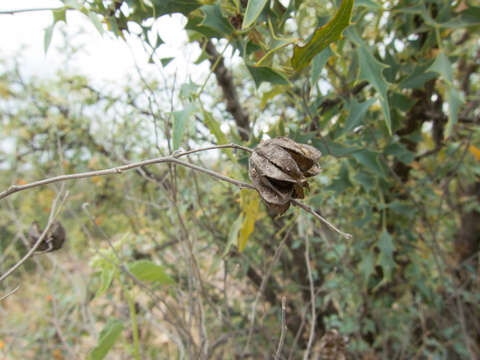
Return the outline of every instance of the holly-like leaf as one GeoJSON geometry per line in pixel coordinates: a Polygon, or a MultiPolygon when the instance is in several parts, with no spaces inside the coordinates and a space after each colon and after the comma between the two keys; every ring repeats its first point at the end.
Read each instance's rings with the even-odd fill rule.
{"type": "Polygon", "coordinates": [[[437,73],[441,75],[447,86],[446,93],[446,99],[449,106],[448,111],[449,115],[449,119],[446,127],[445,136],[447,138],[451,135],[453,127],[457,123],[458,112],[460,107],[463,102],[459,91],[455,87],[453,83],[453,67],[448,57],[442,52],[438,54],[438,55],[429,70],[437,73]]]}
{"type": "Polygon", "coordinates": [[[173,135],[172,139],[173,143],[173,150],[177,150],[179,147],[183,139],[185,132],[186,127],[187,129],[189,119],[194,112],[197,111],[197,107],[193,104],[189,104],[182,110],[173,112],[173,135]]]}
{"type": "Polygon", "coordinates": [[[447,56],[442,52],[440,52],[437,56],[433,64],[430,66],[429,71],[431,71],[439,73],[449,84],[453,84],[453,68],[451,63],[447,56]]]}
{"type": "Polygon", "coordinates": [[[152,262],[147,260],[137,260],[139,261],[132,262],[127,265],[128,270],[137,278],[142,281],[155,282],[159,283],[163,285],[169,285],[175,283],[173,279],[166,274],[163,267],[152,262]]]}
{"type": "Polygon", "coordinates": [[[358,51],[360,63],[360,69],[359,80],[366,80],[376,89],[380,96],[379,99],[385,119],[385,123],[390,134],[391,132],[391,117],[387,94],[388,88],[388,84],[383,75],[383,69],[389,66],[378,61],[372,54],[367,46],[354,30],[346,32],[346,36],[359,47],[358,51]]]}
{"type": "Polygon", "coordinates": [[[91,360],[100,360],[104,359],[115,343],[120,335],[123,329],[123,324],[120,320],[116,319],[109,319],[99,335],[98,345],[90,352],[89,356],[91,360]]]}
{"type": "Polygon", "coordinates": [[[368,282],[369,277],[374,273],[375,263],[375,255],[373,251],[369,250],[369,251],[364,253],[360,262],[358,266],[359,271],[362,276],[364,283],[365,284],[369,283],[368,282]]]}
{"type": "Polygon", "coordinates": [[[159,17],[168,14],[177,13],[181,13],[186,16],[188,14],[201,6],[201,2],[197,0],[151,0],[154,5],[155,9],[155,13],[157,17],[159,17]]]}
{"type": "Polygon", "coordinates": [[[379,241],[377,242],[377,246],[380,252],[378,256],[377,262],[382,268],[384,275],[384,279],[388,281],[392,279],[392,272],[395,266],[395,261],[394,263],[393,255],[395,248],[392,237],[388,232],[384,230],[381,235],[379,241]]]}
{"type": "Polygon", "coordinates": [[[247,6],[242,25],[242,29],[246,29],[248,28],[253,24],[254,24],[257,19],[260,15],[268,1],[269,0],[249,0],[247,6]]]}
{"type": "Polygon", "coordinates": [[[258,88],[262,82],[269,82],[273,84],[284,85],[288,85],[289,83],[288,79],[281,73],[276,71],[269,67],[265,66],[247,66],[248,69],[254,80],[256,87],[258,88]]]}
{"type": "Polygon", "coordinates": [[[358,126],[362,124],[366,113],[369,107],[375,102],[374,97],[362,103],[358,103],[354,98],[348,103],[348,108],[349,114],[344,128],[341,132],[341,135],[345,134],[353,130],[358,126]]]}
{"type": "Polygon", "coordinates": [[[452,87],[447,90],[447,100],[449,107],[448,111],[449,115],[449,119],[445,131],[445,138],[447,138],[451,135],[453,128],[457,121],[458,117],[459,108],[464,102],[459,91],[455,88],[452,87]]]}
{"type": "Polygon", "coordinates": [[[330,47],[327,47],[324,49],[314,57],[313,62],[311,77],[311,82],[312,86],[317,83],[320,78],[321,72],[321,71],[330,57],[334,54],[330,47]]]}
{"type": "Polygon", "coordinates": [[[223,16],[219,3],[215,5],[205,5],[201,7],[201,11],[203,12],[205,17],[200,25],[208,27],[212,29],[220,34],[224,37],[226,37],[234,32],[234,29],[228,19],[223,16]]]}
{"type": "Polygon", "coordinates": [[[302,69],[308,65],[314,57],[324,49],[331,43],[341,38],[343,30],[349,26],[354,2],[354,0],[342,0],[341,4],[334,16],[327,24],[318,28],[305,46],[295,46],[293,55],[291,59],[291,63],[294,69],[298,71],[302,69]]]}
{"type": "Polygon", "coordinates": [[[378,154],[369,150],[364,149],[355,153],[352,155],[355,159],[355,160],[366,168],[374,173],[379,176],[384,176],[384,172],[378,160],[378,154]]]}
{"type": "Polygon", "coordinates": [[[254,229],[255,223],[258,217],[259,213],[259,197],[256,191],[250,190],[242,190],[242,212],[244,220],[237,241],[237,245],[239,252],[243,251],[254,229]]]}

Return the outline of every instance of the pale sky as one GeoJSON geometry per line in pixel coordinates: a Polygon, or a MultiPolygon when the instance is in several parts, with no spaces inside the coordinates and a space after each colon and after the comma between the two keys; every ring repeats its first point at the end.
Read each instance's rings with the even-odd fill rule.
{"type": "MultiPolygon", "coordinates": [[[[82,14],[76,11],[67,11],[67,31],[71,34],[77,33],[81,27],[86,31],[76,41],[84,45],[85,52],[76,55],[74,59],[75,68],[95,82],[100,81],[118,81],[125,78],[126,74],[134,75],[136,71],[134,66],[135,62],[144,71],[158,71],[158,68],[152,66],[147,63],[148,56],[143,49],[140,41],[134,38],[128,39],[128,46],[123,40],[114,38],[112,34],[105,32],[102,37],[92,23],[82,14]]],[[[52,23],[52,13],[48,11],[19,13],[14,15],[0,15],[0,58],[14,57],[24,45],[21,68],[26,75],[33,73],[43,76],[53,75],[60,64],[62,56],[56,49],[62,42],[62,36],[56,27],[47,56],[44,52],[44,29],[52,23]]],[[[181,15],[176,14],[172,16],[165,16],[158,20],[155,25],[165,43],[158,51],[161,57],[173,57],[177,59],[168,65],[165,71],[171,74],[177,72],[180,82],[189,76],[200,80],[199,75],[208,73],[208,63],[203,63],[199,70],[192,64],[196,57],[200,54],[200,50],[196,44],[187,45],[187,36],[183,28],[186,19],[181,15]]],[[[63,6],[59,0],[0,0],[0,11],[31,8],[53,8],[63,6]]]]}

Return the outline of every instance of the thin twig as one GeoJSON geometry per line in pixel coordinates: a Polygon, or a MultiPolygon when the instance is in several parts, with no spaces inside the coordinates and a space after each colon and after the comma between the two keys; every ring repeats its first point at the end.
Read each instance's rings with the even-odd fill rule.
{"type": "Polygon", "coordinates": [[[14,15],[20,13],[31,12],[46,11],[50,11],[61,10],[65,8],[63,7],[59,7],[61,8],[32,8],[20,9],[12,10],[0,11],[0,15],[14,15]]]}
{"type": "Polygon", "coordinates": [[[98,176],[103,176],[117,174],[133,169],[149,165],[161,163],[173,163],[191,168],[197,171],[203,172],[218,179],[231,183],[242,188],[249,188],[256,189],[253,185],[233,179],[210,170],[182,161],[177,158],[195,152],[203,151],[207,150],[231,147],[251,151],[251,149],[235,145],[234,146],[230,145],[220,145],[197,149],[194,151],[189,151],[182,153],[176,153],[170,156],[156,158],[128,164],[108,169],[58,176],[37,181],[22,185],[12,185],[6,190],[0,193],[0,200],[14,193],[24,190],[57,182],[87,178],[98,176]]]}
{"type": "Polygon", "coordinates": [[[286,309],[286,297],[282,295],[282,302],[281,313],[282,321],[281,334],[279,342],[275,356],[274,360],[279,360],[280,358],[281,353],[285,340],[286,333],[287,329],[286,322],[286,317],[285,313],[286,309]]]}
{"type": "MultiPolygon", "coordinates": [[[[20,260],[6,272],[0,276],[0,282],[7,278],[10,275],[21,266],[24,262],[30,258],[49,232],[52,225],[57,215],[56,208],[57,203],[61,196],[63,192],[63,187],[55,198],[52,203],[48,221],[47,225],[40,236],[32,247],[22,259],[20,260]]],[[[62,205],[68,195],[68,191],[62,200],[60,205],[62,205]]]]}
{"type": "Polygon", "coordinates": [[[247,345],[246,343],[244,354],[246,354],[249,350],[255,324],[256,314],[256,310],[258,302],[262,294],[273,269],[279,258],[283,249],[285,243],[289,235],[291,230],[288,230],[285,235],[281,242],[275,251],[273,259],[262,280],[260,287],[257,292],[255,300],[252,306],[251,321],[250,327],[247,340],[247,345]]]}
{"type": "Polygon", "coordinates": [[[20,283],[19,285],[9,292],[1,297],[0,296],[0,301],[2,301],[8,297],[13,294],[20,288],[20,283]]]}
{"type": "Polygon", "coordinates": [[[336,227],[324,218],[319,214],[312,208],[310,206],[306,205],[295,199],[291,199],[291,203],[301,208],[309,213],[314,216],[321,221],[331,229],[347,239],[351,239],[352,235],[348,233],[343,232],[336,227]]]}
{"type": "Polygon", "coordinates": [[[305,258],[308,274],[310,288],[311,300],[311,317],[312,315],[311,324],[311,328],[307,347],[304,354],[303,360],[308,360],[313,343],[314,337],[315,337],[316,315],[315,293],[313,281],[312,271],[310,261],[310,255],[309,253],[310,241],[307,235],[305,238],[305,258]]]}

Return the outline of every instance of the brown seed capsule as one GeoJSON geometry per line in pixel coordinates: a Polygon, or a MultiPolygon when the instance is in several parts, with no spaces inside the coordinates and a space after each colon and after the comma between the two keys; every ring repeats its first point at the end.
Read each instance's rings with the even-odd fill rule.
{"type": "Polygon", "coordinates": [[[333,329],[327,331],[320,340],[319,344],[316,348],[320,359],[331,360],[346,360],[347,346],[348,338],[342,336],[337,330],[333,329]]]}
{"type": "MultiPolygon", "coordinates": [[[[59,221],[55,221],[51,226],[49,231],[39,245],[36,250],[38,252],[52,252],[60,249],[63,245],[65,241],[66,237],[65,230],[59,221]]],[[[40,231],[38,222],[33,222],[28,231],[28,236],[31,246],[33,246],[41,235],[43,231],[40,231]]]]}
{"type": "Polygon", "coordinates": [[[269,208],[280,214],[284,212],[289,208],[291,198],[298,199],[304,198],[304,188],[308,188],[307,178],[317,174],[321,171],[317,163],[322,154],[314,147],[304,144],[300,144],[286,137],[278,137],[278,138],[267,140],[260,143],[254,150],[249,159],[249,176],[253,184],[262,198],[269,208]]]}

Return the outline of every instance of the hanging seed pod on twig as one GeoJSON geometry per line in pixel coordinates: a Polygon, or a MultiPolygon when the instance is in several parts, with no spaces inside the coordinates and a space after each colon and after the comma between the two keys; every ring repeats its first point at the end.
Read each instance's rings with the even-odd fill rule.
{"type": "Polygon", "coordinates": [[[315,148],[309,145],[296,143],[296,142],[286,137],[278,137],[278,138],[267,140],[260,143],[254,150],[249,159],[249,177],[267,206],[279,214],[284,213],[290,206],[291,199],[304,199],[304,189],[308,187],[307,178],[318,174],[321,170],[317,163],[322,154],[315,148]]]}
{"type": "MultiPolygon", "coordinates": [[[[39,245],[36,250],[38,252],[52,252],[60,249],[63,245],[65,241],[66,237],[65,229],[64,228],[59,221],[55,221],[51,226],[49,231],[39,245]]],[[[38,239],[41,235],[43,231],[40,231],[38,222],[33,222],[28,231],[28,236],[31,246],[34,246],[38,239]]]]}

